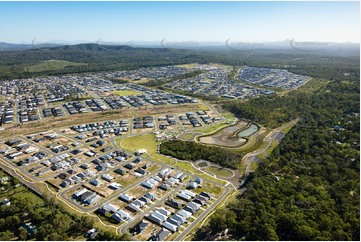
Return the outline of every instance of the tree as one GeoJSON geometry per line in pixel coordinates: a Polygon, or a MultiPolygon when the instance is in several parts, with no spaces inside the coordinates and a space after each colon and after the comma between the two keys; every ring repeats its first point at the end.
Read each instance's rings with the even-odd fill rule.
{"type": "Polygon", "coordinates": [[[27,230],[22,227],[20,227],[19,230],[18,236],[20,240],[27,240],[28,236],[28,234],[27,230]]]}
{"type": "Polygon", "coordinates": [[[8,241],[12,239],[13,237],[13,233],[11,231],[7,230],[4,232],[0,232],[0,240],[3,241],[8,241]]]}

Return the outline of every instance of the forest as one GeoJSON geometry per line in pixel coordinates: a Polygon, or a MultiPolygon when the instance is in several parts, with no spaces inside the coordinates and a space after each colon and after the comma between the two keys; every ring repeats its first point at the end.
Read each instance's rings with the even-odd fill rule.
{"type": "Polygon", "coordinates": [[[232,168],[236,168],[238,163],[241,158],[239,154],[222,148],[210,146],[199,144],[195,142],[178,140],[172,140],[164,142],[160,145],[160,154],[171,156],[178,159],[185,160],[189,160],[194,161],[202,159],[218,164],[225,167],[232,168]]]}
{"type": "Polygon", "coordinates": [[[281,98],[275,97],[259,98],[238,106],[234,103],[225,106],[237,115],[243,115],[252,120],[271,125],[284,121],[297,115],[301,118],[298,124],[292,129],[268,158],[264,160],[246,182],[246,190],[244,194],[213,215],[208,224],[197,231],[194,240],[212,240],[216,234],[221,232],[228,228],[228,239],[239,240],[360,240],[360,186],[359,171],[360,157],[359,134],[360,126],[359,107],[359,78],[347,81],[336,81],[328,83],[326,87],[319,90],[315,93],[299,93],[293,92],[281,98]],[[280,115],[272,115],[279,108],[280,115]],[[252,115],[251,110],[257,112],[252,115]]]}
{"type": "Polygon", "coordinates": [[[285,69],[297,74],[308,75],[319,78],[325,78],[332,79],[344,77],[344,73],[348,73],[351,76],[358,76],[360,73],[354,71],[359,62],[359,47],[346,47],[339,49],[327,49],[320,52],[304,52],[295,50],[291,48],[278,48],[262,49],[250,51],[238,51],[223,47],[223,48],[212,47],[212,48],[186,50],[184,49],[132,47],[123,45],[115,46],[106,46],[95,44],[80,44],[77,45],[35,48],[24,50],[1,51],[0,58],[0,79],[29,78],[36,76],[57,75],[76,73],[107,71],[114,71],[134,69],[143,67],[169,65],[192,63],[221,63],[226,65],[239,66],[247,65],[257,67],[268,67],[285,69]],[[45,60],[60,60],[74,62],[80,65],[69,66],[55,70],[49,70],[37,72],[32,72],[26,71],[29,66],[35,65],[43,62],[45,60]]]}

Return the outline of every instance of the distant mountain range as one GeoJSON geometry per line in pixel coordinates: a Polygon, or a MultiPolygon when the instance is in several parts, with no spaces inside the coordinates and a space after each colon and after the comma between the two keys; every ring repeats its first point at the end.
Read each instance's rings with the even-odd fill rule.
{"type": "Polygon", "coordinates": [[[199,42],[195,41],[172,41],[165,38],[160,41],[141,41],[115,42],[108,42],[100,40],[96,42],[86,42],[80,43],[76,42],[56,41],[51,41],[44,43],[39,43],[35,42],[30,44],[19,44],[0,42],[0,51],[18,51],[32,49],[50,48],[54,47],[67,46],[95,45],[104,47],[108,49],[114,49],[119,48],[116,46],[124,46],[152,48],[163,48],[186,49],[200,49],[216,47],[217,48],[242,49],[248,49],[287,48],[315,49],[326,48],[354,48],[359,46],[359,43],[346,42],[342,43],[330,42],[304,41],[299,41],[296,39],[287,39],[282,41],[264,42],[254,42],[240,41],[229,38],[223,42],[218,41],[203,41],[199,42]]]}
{"type": "Polygon", "coordinates": [[[259,66],[261,62],[268,66],[274,62],[275,58],[282,59],[287,66],[295,60],[308,59],[309,55],[315,57],[315,63],[326,60],[332,62],[332,58],[339,57],[344,57],[359,58],[359,44],[349,43],[340,44],[336,43],[306,42],[298,42],[294,40],[287,40],[280,42],[258,43],[237,42],[230,39],[223,44],[209,43],[202,45],[189,42],[184,43],[168,42],[163,41],[162,46],[156,46],[146,45],[142,46],[136,45],[105,45],[97,43],[90,43],[69,45],[53,44],[15,44],[0,42],[0,79],[26,78],[35,74],[28,71],[33,65],[43,65],[44,61],[53,60],[61,60],[75,63],[75,64],[54,70],[48,69],[35,73],[37,75],[63,74],[104,71],[123,70],[153,66],[172,65],[190,63],[222,63],[228,65],[246,65],[259,66]]]}

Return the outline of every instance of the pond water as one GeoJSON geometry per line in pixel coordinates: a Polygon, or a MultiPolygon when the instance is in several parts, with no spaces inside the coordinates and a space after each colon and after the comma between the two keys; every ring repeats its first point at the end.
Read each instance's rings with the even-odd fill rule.
{"type": "Polygon", "coordinates": [[[238,137],[246,137],[258,131],[258,126],[254,124],[251,124],[250,127],[249,127],[246,129],[242,131],[237,134],[238,137]]]}

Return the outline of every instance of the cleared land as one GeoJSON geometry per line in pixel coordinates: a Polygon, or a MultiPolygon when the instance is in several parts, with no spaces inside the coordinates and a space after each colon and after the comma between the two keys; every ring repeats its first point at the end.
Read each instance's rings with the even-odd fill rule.
{"type": "Polygon", "coordinates": [[[68,67],[72,67],[77,66],[87,65],[88,64],[73,62],[61,60],[46,60],[34,65],[24,67],[25,72],[36,72],[51,71],[64,69],[68,67]]]}
{"type": "Polygon", "coordinates": [[[230,126],[223,129],[213,134],[205,136],[199,138],[199,141],[204,144],[217,145],[226,147],[231,148],[235,148],[244,145],[247,141],[246,139],[238,137],[239,136],[232,137],[237,131],[246,127],[248,123],[241,121],[234,125],[230,126]]]}
{"type": "Polygon", "coordinates": [[[141,95],[141,93],[137,91],[133,90],[116,90],[111,92],[115,95],[122,96],[126,96],[141,95]]]}
{"type": "Polygon", "coordinates": [[[158,142],[156,142],[156,140],[155,135],[149,134],[147,135],[142,135],[130,137],[126,138],[121,141],[121,145],[125,148],[131,150],[146,149],[148,153],[152,154],[156,153],[157,149],[157,146],[158,142]]]}
{"type": "Polygon", "coordinates": [[[57,117],[49,117],[49,118],[34,122],[25,124],[20,126],[14,126],[1,132],[1,137],[7,137],[11,136],[15,133],[20,135],[21,134],[29,134],[44,131],[51,129],[70,126],[75,125],[87,123],[91,123],[95,120],[99,122],[109,120],[123,118],[123,119],[133,117],[142,117],[148,115],[162,114],[175,113],[179,113],[193,111],[197,111],[201,109],[205,105],[201,104],[183,104],[185,105],[173,106],[164,106],[154,107],[146,109],[138,109],[116,110],[111,110],[103,112],[94,112],[83,114],[73,115],[70,119],[69,116],[57,117]]]}

